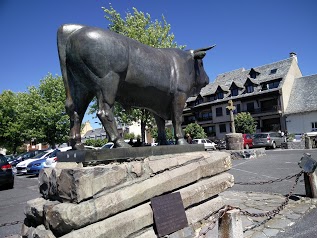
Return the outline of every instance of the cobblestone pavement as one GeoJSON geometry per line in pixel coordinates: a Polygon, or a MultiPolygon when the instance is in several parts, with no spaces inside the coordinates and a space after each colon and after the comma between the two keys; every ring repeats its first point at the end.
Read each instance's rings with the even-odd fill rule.
{"type": "MultiPolygon", "coordinates": [[[[284,209],[279,212],[276,216],[264,224],[244,232],[244,238],[262,238],[273,237],[282,232],[289,227],[295,224],[297,220],[302,217],[312,209],[316,208],[317,204],[317,199],[314,199],[303,197],[292,196],[284,209]]],[[[220,194],[223,198],[226,205],[230,205],[235,207],[239,207],[242,211],[247,211],[251,213],[262,213],[271,211],[281,205],[285,201],[285,197],[279,194],[269,194],[253,192],[226,191],[220,194]]],[[[241,214],[243,230],[250,228],[266,219],[266,217],[250,217],[241,214]]],[[[202,233],[207,231],[210,224],[207,220],[202,227],[196,231],[197,237],[211,238],[212,237],[218,237],[217,224],[214,229],[208,231],[206,235],[201,235],[202,233]]]]}

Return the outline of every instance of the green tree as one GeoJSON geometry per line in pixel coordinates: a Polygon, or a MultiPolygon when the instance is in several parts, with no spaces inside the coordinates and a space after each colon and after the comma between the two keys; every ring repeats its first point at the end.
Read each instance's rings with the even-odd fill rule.
{"type": "MultiPolygon", "coordinates": [[[[168,141],[173,140],[174,140],[174,136],[173,131],[169,128],[165,128],[166,138],[168,141]]],[[[151,136],[156,140],[154,141],[158,141],[158,132],[157,127],[154,127],[150,129],[150,132],[151,136]]]]}
{"type": "Polygon", "coordinates": [[[11,91],[7,90],[0,94],[0,146],[4,147],[11,153],[15,153],[18,147],[24,143],[24,138],[23,133],[26,128],[22,121],[22,112],[21,112],[25,105],[25,93],[20,93],[16,94],[11,91]]]}
{"type": "Polygon", "coordinates": [[[255,133],[256,129],[256,123],[254,119],[249,112],[242,112],[237,114],[234,120],[235,122],[235,128],[237,133],[250,134],[251,134],[255,133]]]}
{"type": "Polygon", "coordinates": [[[61,77],[59,76],[53,77],[50,73],[41,80],[38,88],[33,86],[28,88],[28,94],[26,98],[26,106],[23,111],[24,122],[27,127],[27,139],[35,139],[39,142],[45,142],[50,144],[54,148],[57,144],[62,143],[68,140],[69,124],[69,119],[65,112],[65,108],[64,104],[66,99],[64,85],[61,77]]]}
{"type": "Polygon", "coordinates": [[[206,134],[204,130],[201,126],[196,123],[192,123],[188,124],[184,130],[185,132],[185,134],[191,134],[189,135],[193,138],[205,138],[206,136],[206,134]]]}
{"type": "MultiPolygon", "coordinates": [[[[151,21],[150,14],[139,11],[135,8],[133,8],[133,13],[127,12],[124,19],[110,4],[109,8],[102,8],[105,13],[105,17],[110,23],[108,27],[110,30],[129,37],[149,46],[157,48],[175,48],[177,47],[182,49],[186,46],[178,46],[174,39],[175,37],[173,33],[170,33],[171,27],[166,21],[164,16],[162,14],[162,21],[157,20],[151,21]]],[[[146,126],[152,126],[154,119],[150,112],[144,109],[124,109],[116,103],[114,111],[116,117],[121,123],[128,124],[134,121],[136,122],[141,121],[141,129],[142,141],[145,142],[145,132],[146,126]]],[[[96,109],[89,112],[96,111],[97,107],[95,103],[92,107],[96,109]]]]}

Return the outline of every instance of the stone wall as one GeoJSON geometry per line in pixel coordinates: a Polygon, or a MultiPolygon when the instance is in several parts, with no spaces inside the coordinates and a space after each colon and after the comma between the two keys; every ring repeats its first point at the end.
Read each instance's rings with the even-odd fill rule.
{"type": "Polygon", "coordinates": [[[25,209],[26,218],[22,228],[22,237],[61,237],[65,238],[78,237],[156,237],[154,225],[153,214],[149,200],[153,197],[172,192],[180,192],[190,228],[194,229],[202,220],[221,208],[224,204],[223,199],[217,195],[233,185],[233,176],[227,172],[231,167],[231,158],[229,153],[218,152],[194,152],[137,158],[130,162],[84,167],[79,163],[59,163],[55,169],[44,169],[39,176],[39,187],[42,197],[27,202],[25,209]]]}

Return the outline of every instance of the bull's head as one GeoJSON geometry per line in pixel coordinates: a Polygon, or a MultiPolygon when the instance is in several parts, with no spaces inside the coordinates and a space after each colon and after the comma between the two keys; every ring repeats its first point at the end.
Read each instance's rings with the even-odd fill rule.
{"type": "Polygon", "coordinates": [[[193,94],[191,96],[197,95],[199,94],[201,89],[209,83],[209,78],[205,71],[203,67],[203,62],[202,60],[206,54],[206,51],[211,49],[216,46],[214,45],[212,46],[191,51],[192,55],[194,59],[195,77],[195,84],[191,94],[193,94]]]}

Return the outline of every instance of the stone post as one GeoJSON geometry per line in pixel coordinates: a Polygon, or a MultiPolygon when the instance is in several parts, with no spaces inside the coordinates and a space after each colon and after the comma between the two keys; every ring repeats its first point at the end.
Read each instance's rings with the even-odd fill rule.
{"type": "Polygon", "coordinates": [[[240,214],[240,210],[236,209],[234,209],[225,213],[225,214],[219,221],[219,230],[218,237],[221,238],[243,238],[243,233],[242,222],[240,214]]]}
{"type": "Polygon", "coordinates": [[[227,150],[243,150],[243,138],[241,133],[228,133],[230,134],[226,134],[226,144],[227,150]]]}
{"type": "Polygon", "coordinates": [[[307,197],[313,198],[317,198],[317,176],[315,172],[311,173],[304,173],[304,179],[306,194],[307,197]]]}

